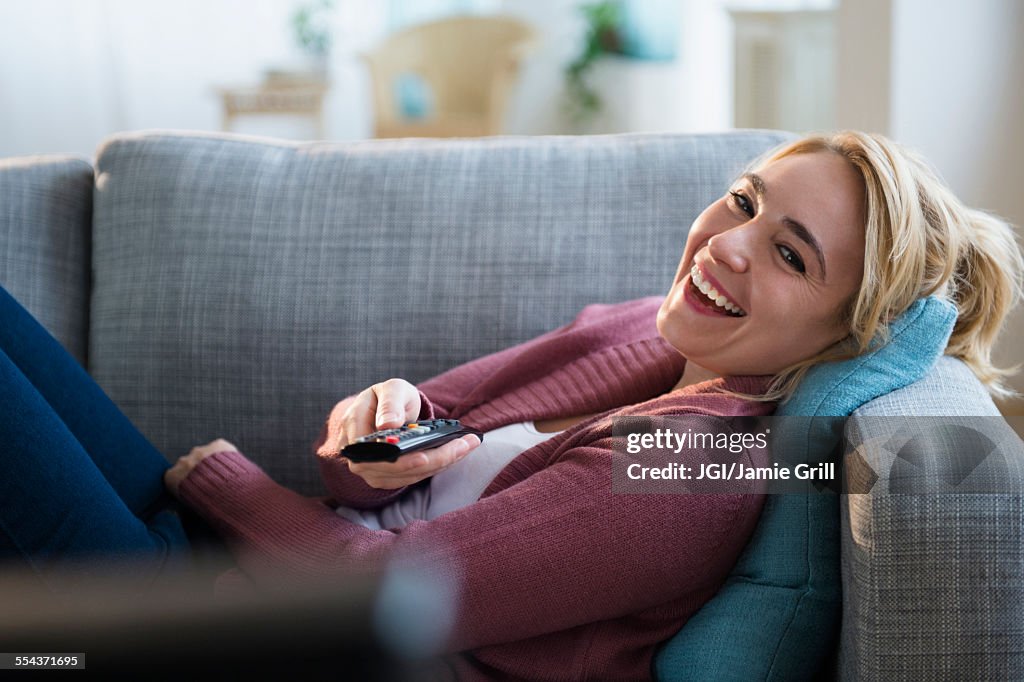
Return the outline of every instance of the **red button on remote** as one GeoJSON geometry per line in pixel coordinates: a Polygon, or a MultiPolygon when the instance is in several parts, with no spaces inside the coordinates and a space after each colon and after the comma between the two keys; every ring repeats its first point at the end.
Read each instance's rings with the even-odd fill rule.
{"type": "Polygon", "coordinates": [[[396,444],[399,442],[399,438],[396,436],[389,436],[384,440],[388,443],[392,444],[396,444]]]}

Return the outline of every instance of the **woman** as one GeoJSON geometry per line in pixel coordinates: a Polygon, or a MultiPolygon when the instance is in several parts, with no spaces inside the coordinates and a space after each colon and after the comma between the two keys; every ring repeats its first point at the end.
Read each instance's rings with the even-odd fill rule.
{"type": "MultiPolygon", "coordinates": [[[[988,360],[992,344],[1019,287],[1021,258],[1008,225],[962,206],[917,159],[881,137],[846,133],[789,144],[760,161],[696,219],[667,298],[586,308],[572,324],[522,345],[469,363],[415,387],[401,380],[386,381],[339,403],[330,414],[316,452],[338,510],[280,487],[224,440],[195,449],[164,474],[167,488],[227,538],[247,579],[258,583],[287,578],[329,578],[355,570],[379,570],[385,563],[406,562],[455,578],[459,587],[458,611],[447,649],[468,653],[455,663],[463,677],[538,677],[557,669],[560,677],[647,677],[654,649],[715,593],[755,527],[763,498],[756,496],[615,495],[610,491],[611,415],[762,415],[787,396],[812,364],[863,353],[892,320],[923,295],[940,294],[955,302],[961,314],[947,351],[961,358],[997,393],[1001,374],[988,360]],[[474,436],[388,463],[354,464],[338,456],[344,443],[373,430],[431,416],[453,416],[482,430],[489,446],[499,429],[520,426],[501,452],[481,450],[474,436]],[[429,487],[431,498],[408,515],[402,505],[429,487]],[[478,455],[484,470],[465,472],[478,455]],[[435,497],[445,499],[444,509],[431,507],[435,497]]],[[[154,543],[152,530],[139,522],[148,493],[121,503],[125,496],[152,484],[159,464],[108,465],[128,441],[96,442],[96,495],[127,510],[104,525],[98,547],[106,551],[123,520],[136,550],[158,552],[181,537],[154,543]]],[[[34,424],[61,422],[62,397],[14,401],[21,425],[7,430],[23,453],[39,452],[34,424]]],[[[78,391],[85,378],[49,377],[28,359],[10,361],[3,380],[19,387],[17,394],[78,391]]],[[[35,558],[33,538],[13,535],[9,518],[2,525],[16,551],[35,558]]],[[[76,436],[90,424],[72,423],[65,427],[76,436]]],[[[52,493],[38,500],[39,509],[52,505],[52,493]]],[[[55,487],[60,480],[40,479],[36,485],[55,487]]]]}

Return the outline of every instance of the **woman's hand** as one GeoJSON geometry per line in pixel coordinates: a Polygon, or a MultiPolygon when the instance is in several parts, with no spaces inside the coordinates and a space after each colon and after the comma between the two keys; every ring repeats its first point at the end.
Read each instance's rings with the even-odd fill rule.
{"type": "Polygon", "coordinates": [[[218,452],[233,451],[238,451],[237,447],[223,439],[218,439],[205,445],[194,447],[187,455],[180,457],[176,463],[164,473],[165,486],[173,495],[177,496],[180,485],[194,468],[205,458],[218,452]]]}
{"type": "Polygon", "coordinates": [[[381,489],[394,489],[412,485],[439,473],[459,460],[480,444],[479,438],[474,435],[469,435],[448,442],[437,448],[408,453],[400,457],[394,462],[356,462],[348,461],[349,470],[362,478],[371,487],[381,489]]]}
{"type": "MultiPolygon", "coordinates": [[[[421,406],[419,393],[415,386],[405,380],[394,378],[371,386],[356,396],[339,403],[329,416],[323,444],[317,449],[317,454],[324,457],[337,457],[343,447],[357,438],[382,429],[399,427],[418,418],[421,406]]],[[[348,461],[349,470],[361,478],[372,487],[380,489],[394,489],[417,483],[442,471],[466,455],[481,442],[476,436],[465,436],[433,449],[407,453],[394,462],[371,462],[359,463],[348,461]]]]}

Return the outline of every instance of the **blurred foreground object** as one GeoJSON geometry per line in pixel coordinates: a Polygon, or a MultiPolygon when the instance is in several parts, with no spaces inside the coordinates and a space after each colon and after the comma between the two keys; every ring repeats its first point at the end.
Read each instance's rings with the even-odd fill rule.
{"type": "Polygon", "coordinates": [[[518,20],[502,17],[459,17],[426,23],[403,30],[391,36],[375,49],[363,56],[369,67],[373,87],[374,137],[474,137],[500,134],[508,95],[516,81],[520,62],[531,47],[535,36],[533,29],[518,20]]]}
{"type": "Polygon", "coordinates": [[[411,671],[431,666],[422,633],[437,627],[438,606],[428,590],[414,592],[417,597],[396,604],[396,596],[408,597],[419,584],[407,575],[389,576],[383,581],[345,578],[331,584],[290,586],[283,580],[279,589],[258,591],[250,589],[214,596],[209,582],[185,579],[144,586],[122,579],[84,578],[69,572],[67,584],[74,587],[59,595],[46,590],[34,576],[6,571],[0,580],[0,651],[19,654],[78,654],[87,670],[107,676],[131,675],[157,679],[226,674],[228,679],[296,676],[300,679],[344,679],[377,680],[410,679],[411,671]],[[414,645],[396,638],[397,632],[409,636],[414,645]],[[395,581],[406,586],[396,592],[395,581]]]}

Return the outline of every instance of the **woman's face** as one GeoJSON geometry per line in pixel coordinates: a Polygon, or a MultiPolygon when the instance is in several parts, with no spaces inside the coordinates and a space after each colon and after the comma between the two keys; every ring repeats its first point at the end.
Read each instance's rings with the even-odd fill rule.
{"type": "Polygon", "coordinates": [[[790,155],[738,180],[724,197],[711,204],[693,223],[673,285],[657,316],[659,333],[689,360],[712,373],[725,376],[773,374],[826,348],[849,334],[838,318],[845,305],[858,290],[862,277],[864,250],[863,181],[845,159],[830,152],[790,155]],[[716,294],[717,304],[708,299],[716,294]]]}

